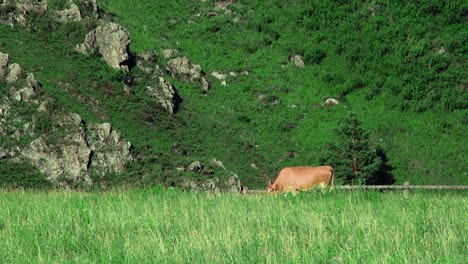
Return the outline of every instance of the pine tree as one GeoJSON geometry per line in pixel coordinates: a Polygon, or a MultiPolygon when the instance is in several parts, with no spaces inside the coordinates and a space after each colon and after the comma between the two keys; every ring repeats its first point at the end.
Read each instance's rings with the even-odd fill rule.
{"type": "Polygon", "coordinates": [[[393,179],[390,173],[391,167],[386,164],[386,156],[382,148],[378,149],[370,145],[370,133],[362,128],[360,120],[354,112],[344,118],[336,132],[337,132],[340,139],[339,141],[328,145],[324,155],[322,156],[321,161],[324,164],[331,164],[334,168],[337,179],[342,179],[343,183],[360,184],[392,183],[393,179]],[[385,160],[381,159],[385,156],[385,160]]]}

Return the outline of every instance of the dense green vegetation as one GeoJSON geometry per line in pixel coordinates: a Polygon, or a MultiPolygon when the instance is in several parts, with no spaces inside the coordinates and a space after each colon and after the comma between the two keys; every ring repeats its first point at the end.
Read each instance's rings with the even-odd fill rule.
{"type": "Polygon", "coordinates": [[[0,263],[224,263],[464,263],[467,257],[466,244],[468,229],[466,223],[468,208],[466,195],[453,193],[433,193],[411,192],[407,201],[401,193],[351,192],[335,192],[324,195],[318,192],[284,196],[243,196],[233,195],[211,196],[167,190],[156,189],[152,191],[119,191],[102,193],[58,192],[0,192],[0,248],[0,263]]]}
{"type": "MultiPolygon", "coordinates": [[[[228,170],[237,173],[243,183],[251,187],[263,187],[268,179],[272,179],[280,168],[289,165],[319,165],[319,159],[329,144],[338,140],[335,130],[343,116],[352,111],[356,113],[364,128],[370,132],[370,143],[385,150],[397,184],[406,181],[422,184],[468,184],[468,145],[467,40],[466,13],[468,5],[465,1],[366,1],[240,1],[227,7],[228,11],[215,9],[213,1],[152,1],[104,0],[98,2],[104,11],[129,30],[132,38],[131,50],[134,54],[154,49],[158,54],[165,48],[174,48],[201,66],[210,78],[212,89],[207,93],[201,93],[196,86],[170,78],[183,100],[179,110],[175,115],[169,116],[147,97],[142,86],[134,87],[135,95],[127,96],[122,89],[123,73],[109,68],[97,57],[86,58],[73,49],[93,27],[97,21],[61,24],[46,17],[35,17],[32,31],[0,25],[0,50],[9,54],[43,84],[44,92],[55,97],[67,110],[79,113],[87,122],[111,122],[134,146],[133,150],[138,159],[116,182],[149,185],[161,182],[174,185],[180,177],[194,177],[174,169],[198,159],[208,166],[211,158],[221,160],[228,170]],[[226,87],[208,74],[214,71],[225,73],[232,71],[249,71],[248,75],[228,79],[226,87]],[[297,68],[288,59],[297,53],[305,58],[305,68],[297,68]],[[342,103],[333,107],[323,107],[323,100],[329,97],[338,98],[342,103]]],[[[226,176],[227,172],[213,166],[214,175],[195,175],[199,177],[226,176]]],[[[54,8],[60,9],[65,1],[52,1],[54,8]]]]}

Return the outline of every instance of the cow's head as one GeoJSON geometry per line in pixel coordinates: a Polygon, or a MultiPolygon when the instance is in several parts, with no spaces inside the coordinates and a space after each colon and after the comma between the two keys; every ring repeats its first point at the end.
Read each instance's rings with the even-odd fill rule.
{"type": "Polygon", "coordinates": [[[277,184],[276,184],[269,182],[267,188],[267,192],[269,193],[275,191],[277,191],[279,189],[277,184]]]}

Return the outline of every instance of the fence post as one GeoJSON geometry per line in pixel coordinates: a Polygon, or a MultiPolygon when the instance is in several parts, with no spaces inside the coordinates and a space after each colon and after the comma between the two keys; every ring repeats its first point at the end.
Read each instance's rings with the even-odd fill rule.
{"type": "Polygon", "coordinates": [[[406,198],[408,198],[409,188],[406,187],[409,187],[410,183],[407,181],[406,181],[403,186],[404,186],[403,190],[403,194],[404,198],[408,199],[406,198]]]}

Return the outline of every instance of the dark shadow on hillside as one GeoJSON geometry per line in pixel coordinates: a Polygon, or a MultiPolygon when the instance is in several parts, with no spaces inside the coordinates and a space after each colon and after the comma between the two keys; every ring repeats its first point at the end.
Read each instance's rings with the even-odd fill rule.
{"type": "Polygon", "coordinates": [[[174,93],[175,91],[173,99],[174,106],[173,111],[174,115],[175,114],[179,111],[180,107],[181,103],[182,105],[183,100],[182,98],[177,91],[178,90],[174,88],[174,93]]]}
{"type": "Polygon", "coordinates": [[[394,168],[388,164],[388,158],[385,152],[382,148],[377,148],[377,154],[381,159],[382,160],[382,164],[379,169],[376,173],[374,178],[370,179],[369,180],[368,184],[371,185],[390,185],[395,183],[396,181],[393,176],[392,172],[394,168]]]}
{"type": "Polygon", "coordinates": [[[127,66],[130,73],[135,66],[136,66],[137,62],[137,58],[133,53],[128,50],[128,59],[122,62],[121,65],[123,66],[127,66]]]}

